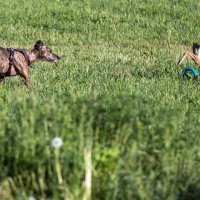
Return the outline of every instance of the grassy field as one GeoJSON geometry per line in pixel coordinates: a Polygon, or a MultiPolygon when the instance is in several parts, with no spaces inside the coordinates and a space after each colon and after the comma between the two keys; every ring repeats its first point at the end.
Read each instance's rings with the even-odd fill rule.
{"type": "Polygon", "coordinates": [[[38,200],[90,200],[85,180],[86,166],[87,162],[92,162],[92,189],[91,199],[96,200],[185,200],[200,199],[200,86],[198,82],[178,79],[182,68],[187,65],[195,65],[188,59],[182,67],[177,65],[178,59],[186,49],[191,47],[192,42],[200,42],[199,19],[200,2],[193,0],[109,0],[58,0],[52,1],[44,0],[32,1],[19,0],[15,1],[1,1],[0,14],[0,46],[18,48],[16,47],[32,48],[36,40],[41,39],[63,58],[57,65],[43,62],[35,63],[30,71],[30,75],[34,86],[34,90],[30,90],[25,87],[19,77],[9,78],[0,86],[0,200],[29,200],[33,197],[38,200]],[[63,146],[58,149],[53,148],[50,143],[55,136],[62,138],[63,146]],[[86,155],[91,152],[91,159],[86,155]],[[59,174],[63,180],[58,179],[59,174]]]}

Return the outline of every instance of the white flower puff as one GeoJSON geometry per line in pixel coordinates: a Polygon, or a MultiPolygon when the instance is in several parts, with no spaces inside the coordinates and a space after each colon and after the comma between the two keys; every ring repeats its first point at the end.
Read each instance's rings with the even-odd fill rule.
{"type": "Polygon", "coordinates": [[[31,196],[27,199],[30,200],[37,200],[32,196],[31,196]]]}
{"type": "Polygon", "coordinates": [[[52,139],[51,144],[52,147],[57,148],[61,147],[63,145],[63,141],[60,137],[56,137],[52,139]]]}

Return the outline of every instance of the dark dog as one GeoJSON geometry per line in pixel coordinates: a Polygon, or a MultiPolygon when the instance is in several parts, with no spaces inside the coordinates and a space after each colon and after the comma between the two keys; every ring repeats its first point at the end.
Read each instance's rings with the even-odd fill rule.
{"type": "Polygon", "coordinates": [[[187,50],[180,59],[178,63],[178,64],[182,64],[182,63],[186,57],[190,57],[199,67],[200,65],[200,45],[196,44],[198,43],[193,43],[192,50],[192,51],[187,50]]]}
{"type": "Polygon", "coordinates": [[[56,62],[60,59],[60,57],[52,52],[51,48],[48,47],[44,45],[44,43],[40,40],[38,41],[37,41],[33,48],[29,49],[31,50],[26,51],[22,49],[14,49],[10,48],[8,49],[0,47],[0,81],[3,81],[5,77],[19,75],[23,78],[24,82],[27,86],[31,86],[31,82],[28,74],[29,68],[29,66],[33,63],[37,61],[41,61],[56,62]]]}

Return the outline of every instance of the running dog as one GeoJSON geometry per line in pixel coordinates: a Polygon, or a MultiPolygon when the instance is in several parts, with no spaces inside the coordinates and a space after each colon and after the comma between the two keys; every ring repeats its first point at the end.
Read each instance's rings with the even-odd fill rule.
{"type": "Polygon", "coordinates": [[[34,47],[27,51],[23,49],[19,49],[5,48],[0,47],[0,82],[2,82],[6,76],[7,77],[18,75],[22,77],[23,81],[28,87],[31,86],[31,81],[29,77],[29,69],[30,65],[37,61],[44,61],[53,62],[53,63],[57,62],[60,58],[59,56],[52,52],[51,48],[50,48],[43,43],[43,41],[39,40],[38,40],[34,46],[34,47]]]}

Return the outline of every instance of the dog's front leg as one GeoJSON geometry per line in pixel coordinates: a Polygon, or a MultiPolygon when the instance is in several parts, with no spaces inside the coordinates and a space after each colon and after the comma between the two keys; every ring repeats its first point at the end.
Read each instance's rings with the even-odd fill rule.
{"type": "Polygon", "coordinates": [[[0,75],[0,82],[1,84],[4,80],[4,77],[1,77],[0,75]]]}
{"type": "Polygon", "coordinates": [[[28,87],[31,88],[32,87],[32,83],[29,77],[28,72],[27,70],[23,70],[20,74],[20,75],[23,79],[24,84],[28,87]]]}

